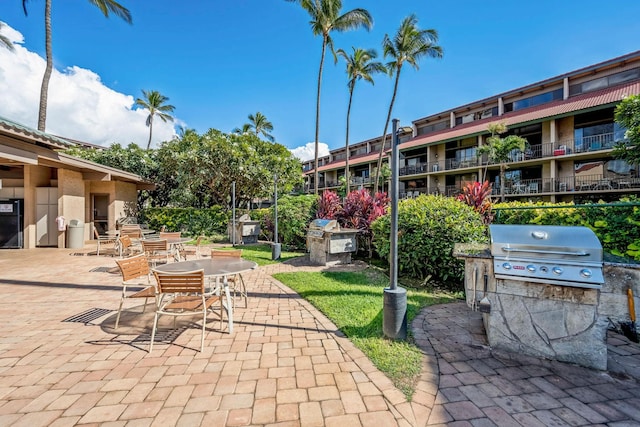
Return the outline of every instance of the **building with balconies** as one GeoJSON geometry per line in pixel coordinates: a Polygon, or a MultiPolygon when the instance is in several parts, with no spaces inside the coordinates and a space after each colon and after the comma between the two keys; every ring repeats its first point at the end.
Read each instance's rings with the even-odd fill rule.
{"type": "MultiPolygon", "coordinates": [[[[422,193],[457,195],[467,182],[490,180],[497,195],[500,187],[499,164],[492,164],[487,157],[477,155],[477,148],[487,143],[489,124],[504,123],[508,128],[506,135],[518,135],[528,140],[525,151],[514,150],[511,154],[505,177],[505,198],[510,199],[544,200],[549,201],[617,200],[621,195],[640,192],[640,168],[611,156],[615,144],[623,141],[625,132],[614,120],[614,108],[625,96],[640,94],[640,51],[629,54],[432,115],[412,121],[414,131],[399,135],[401,197],[413,197],[422,193]]],[[[383,137],[351,144],[349,162],[351,189],[372,186],[383,137]]],[[[345,173],[345,147],[332,151],[318,162],[319,190],[336,189],[345,173]]],[[[307,181],[306,191],[314,192],[312,160],[305,163],[304,171],[307,181]]],[[[390,154],[391,137],[387,134],[384,159],[390,154]]]]}

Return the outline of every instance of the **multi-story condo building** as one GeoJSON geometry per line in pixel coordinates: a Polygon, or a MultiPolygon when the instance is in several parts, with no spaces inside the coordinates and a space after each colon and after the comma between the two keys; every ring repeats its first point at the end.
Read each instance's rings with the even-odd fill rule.
{"type": "MultiPolygon", "coordinates": [[[[457,195],[467,182],[489,180],[493,185],[495,194],[499,193],[499,165],[489,162],[487,156],[477,156],[477,148],[487,143],[489,123],[505,123],[509,130],[503,137],[512,134],[524,137],[528,141],[525,151],[513,150],[505,176],[505,198],[510,199],[527,199],[551,201],[615,200],[624,194],[640,192],[640,168],[611,156],[614,145],[624,139],[625,130],[614,121],[614,108],[625,96],[640,94],[640,51],[632,53],[449,110],[414,120],[413,131],[399,134],[401,197],[413,197],[422,193],[457,195]]],[[[352,188],[372,187],[382,137],[350,145],[349,165],[352,188]]],[[[333,151],[318,162],[319,190],[336,189],[345,173],[345,147],[333,151]]],[[[314,192],[312,159],[303,164],[307,191],[314,192]]],[[[384,157],[389,156],[391,139],[388,135],[384,157]]]]}

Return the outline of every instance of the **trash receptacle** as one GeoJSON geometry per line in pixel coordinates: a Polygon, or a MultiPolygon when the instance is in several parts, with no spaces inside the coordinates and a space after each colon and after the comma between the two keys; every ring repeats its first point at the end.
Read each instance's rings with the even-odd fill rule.
{"type": "Polygon", "coordinates": [[[67,248],[84,248],[84,224],[81,220],[71,219],[67,227],[67,248]]]}

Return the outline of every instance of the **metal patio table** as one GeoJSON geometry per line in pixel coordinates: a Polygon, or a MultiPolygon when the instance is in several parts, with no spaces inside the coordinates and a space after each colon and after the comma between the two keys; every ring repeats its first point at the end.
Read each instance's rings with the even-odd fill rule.
{"type": "Polygon", "coordinates": [[[224,290],[228,313],[229,333],[233,333],[233,317],[231,299],[229,291],[227,277],[233,275],[256,269],[258,265],[254,262],[235,257],[217,257],[214,259],[202,259],[169,263],[156,267],[155,270],[162,272],[180,272],[200,270],[204,270],[204,275],[211,278],[222,278],[222,282],[224,290]]]}

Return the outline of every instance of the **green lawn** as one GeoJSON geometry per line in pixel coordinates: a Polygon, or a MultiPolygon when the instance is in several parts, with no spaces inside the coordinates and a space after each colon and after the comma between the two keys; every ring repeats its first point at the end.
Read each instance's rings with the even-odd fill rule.
{"type": "Polygon", "coordinates": [[[260,266],[281,262],[304,255],[304,253],[298,252],[292,252],[282,251],[280,259],[276,261],[272,260],[272,249],[270,244],[258,244],[256,245],[244,245],[233,247],[232,246],[217,248],[222,250],[227,249],[242,249],[242,258],[247,260],[256,262],[260,266]]]}
{"type": "MultiPolygon", "coordinates": [[[[388,285],[388,277],[373,268],[361,272],[345,273],[313,272],[279,273],[274,276],[311,303],[333,321],[346,336],[371,359],[374,364],[391,379],[410,401],[421,371],[422,353],[413,343],[410,335],[407,342],[390,340],[383,337],[382,326],[383,289],[388,285]]],[[[422,308],[429,305],[454,301],[453,295],[437,294],[423,290],[408,290],[407,294],[407,308],[408,326],[422,308]]]]}

